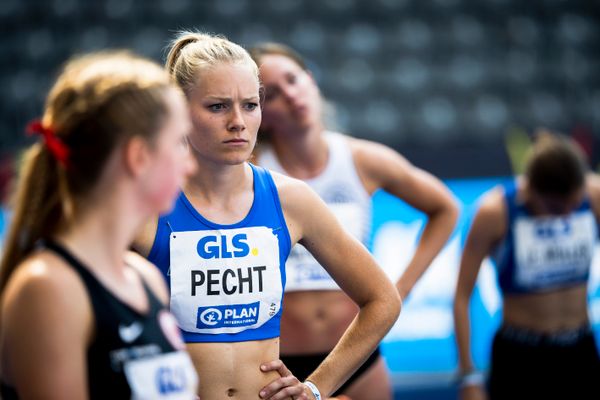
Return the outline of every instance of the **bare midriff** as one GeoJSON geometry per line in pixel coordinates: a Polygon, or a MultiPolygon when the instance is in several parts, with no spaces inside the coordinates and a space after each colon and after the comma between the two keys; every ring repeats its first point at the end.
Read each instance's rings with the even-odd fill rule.
{"type": "Polygon", "coordinates": [[[331,351],[357,314],[359,309],[355,303],[344,293],[338,290],[329,291],[309,291],[287,292],[284,297],[284,309],[281,322],[281,354],[286,355],[296,355],[326,353],[331,351]]]}
{"type": "Polygon", "coordinates": [[[587,293],[586,284],[544,293],[509,295],[504,297],[503,324],[525,329],[542,334],[573,330],[588,324],[587,293]]]}
{"type": "Polygon", "coordinates": [[[187,348],[198,373],[200,385],[199,390],[199,395],[202,400],[247,399],[260,399],[259,393],[262,388],[279,377],[278,373],[274,371],[266,373],[260,370],[260,364],[279,359],[279,338],[265,340],[228,343],[188,343],[187,348]]]}

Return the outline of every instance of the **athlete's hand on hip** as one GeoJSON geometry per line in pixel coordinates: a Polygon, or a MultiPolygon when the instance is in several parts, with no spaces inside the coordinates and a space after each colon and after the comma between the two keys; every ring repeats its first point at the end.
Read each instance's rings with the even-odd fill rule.
{"type": "Polygon", "coordinates": [[[313,397],[309,389],[290,372],[281,360],[276,360],[261,365],[261,372],[277,371],[279,373],[280,377],[263,388],[259,394],[262,399],[277,400],[287,400],[291,399],[296,400],[313,400],[313,397]]]}
{"type": "Polygon", "coordinates": [[[459,395],[460,400],[487,400],[487,396],[483,387],[479,385],[469,385],[461,388],[460,391],[460,397],[459,395]]]}

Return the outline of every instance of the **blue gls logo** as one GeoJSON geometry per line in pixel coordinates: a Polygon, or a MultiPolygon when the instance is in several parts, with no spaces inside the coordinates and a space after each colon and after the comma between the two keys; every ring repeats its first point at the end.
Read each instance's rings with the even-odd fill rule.
{"type": "Polygon", "coordinates": [[[185,389],[186,382],[185,371],[181,368],[160,367],[157,371],[156,376],[156,382],[159,393],[163,395],[168,395],[172,393],[176,393],[181,392],[185,389]]]}
{"type": "Polygon", "coordinates": [[[197,251],[200,257],[205,259],[218,258],[224,258],[243,257],[248,255],[250,251],[250,248],[247,242],[247,234],[235,234],[231,240],[231,247],[233,251],[230,250],[226,235],[218,235],[220,236],[212,235],[206,236],[199,240],[197,246],[197,251]]]}
{"type": "Polygon", "coordinates": [[[226,305],[203,307],[198,308],[196,328],[203,329],[229,327],[241,327],[253,325],[257,323],[259,314],[259,302],[246,304],[226,305]]]}
{"type": "Polygon", "coordinates": [[[537,237],[542,238],[552,238],[569,235],[571,232],[571,226],[568,220],[564,219],[559,219],[561,220],[556,221],[541,223],[536,224],[535,229],[535,233],[537,237]]]}

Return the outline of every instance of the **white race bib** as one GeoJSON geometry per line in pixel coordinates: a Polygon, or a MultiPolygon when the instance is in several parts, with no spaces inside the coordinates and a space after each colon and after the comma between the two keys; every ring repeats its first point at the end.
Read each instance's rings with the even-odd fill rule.
{"type": "Polygon", "coordinates": [[[590,212],[573,214],[567,217],[556,217],[531,219],[527,218],[519,218],[515,221],[514,232],[514,240],[516,263],[515,279],[517,284],[528,287],[545,287],[585,275],[590,267],[596,236],[596,223],[594,217],[590,212]]]}
{"type": "Polygon", "coordinates": [[[210,334],[237,333],[247,329],[257,329],[279,312],[283,290],[279,265],[279,242],[272,229],[265,227],[246,228],[219,230],[179,232],[172,232],[170,239],[171,310],[177,319],[181,328],[188,332],[210,334]]]}
{"type": "Polygon", "coordinates": [[[198,379],[196,372],[188,354],[184,350],[170,353],[128,361],[124,365],[124,372],[131,389],[133,400],[191,400],[196,398],[198,379]]]}

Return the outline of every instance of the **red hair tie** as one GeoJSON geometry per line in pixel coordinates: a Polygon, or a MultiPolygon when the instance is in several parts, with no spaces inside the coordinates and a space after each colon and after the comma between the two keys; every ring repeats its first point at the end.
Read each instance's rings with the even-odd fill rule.
{"type": "Polygon", "coordinates": [[[56,137],[54,130],[43,126],[40,120],[35,120],[28,123],[26,130],[27,134],[31,135],[35,134],[43,136],[46,145],[48,149],[58,162],[60,162],[63,166],[67,167],[68,163],[69,150],[61,140],[56,137]]]}

